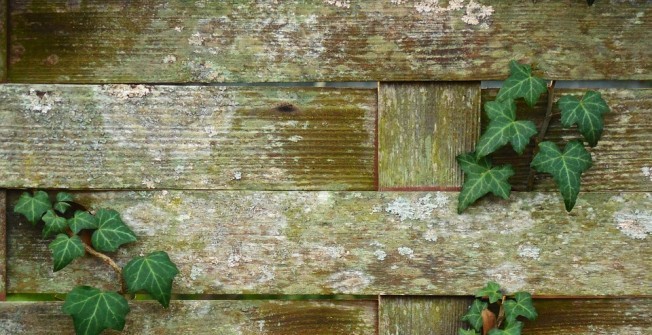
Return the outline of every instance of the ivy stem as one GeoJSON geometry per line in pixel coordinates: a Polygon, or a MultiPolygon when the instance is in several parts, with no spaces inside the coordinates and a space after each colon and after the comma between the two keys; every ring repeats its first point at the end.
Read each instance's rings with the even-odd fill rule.
{"type": "Polygon", "coordinates": [[[503,294],[500,306],[499,312],[496,323],[496,328],[499,328],[501,325],[505,317],[504,305],[506,298],[505,294],[504,296],[503,294]]]}
{"type": "MultiPolygon", "coordinates": [[[[550,122],[552,118],[552,111],[554,103],[554,89],[556,81],[554,79],[548,83],[547,88],[547,103],[546,112],[540,131],[538,135],[535,139],[535,145],[532,154],[532,158],[538,153],[539,149],[539,145],[544,139],[548,130],[550,122]]],[[[533,191],[536,172],[533,168],[530,167],[527,182],[527,191],[533,191]]]]}

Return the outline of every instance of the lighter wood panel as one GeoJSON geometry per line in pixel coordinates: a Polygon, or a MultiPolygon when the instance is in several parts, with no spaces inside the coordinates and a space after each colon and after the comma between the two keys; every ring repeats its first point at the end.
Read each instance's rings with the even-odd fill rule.
{"type": "Polygon", "coordinates": [[[379,123],[378,127],[379,147],[379,184],[382,189],[411,189],[436,188],[443,189],[460,187],[462,183],[462,175],[455,158],[459,154],[472,150],[479,133],[480,109],[480,82],[474,83],[381,83],[379,89],[379,123]]]}
{"type": "MultiPolygon", "coordinates": [[[[582,175],[581,190],[586,191],[652,191],[652,89],[600,89],[599,91],[610,107],[611,112],[604,115],[604,130],[603,135],[597,146],[588,150],[592,153],[593,166],[582,175]]],[[[533,140],[523,156],[519,156],[509,148],[503,149],[495,154],[497,164],[508,163],[515,167],[516,175],[510,179],[516,190],[525,190],[534,141],[533,140]]],[[[582,139],[581,135],[576,128],[564,129],[560,121],[560,113],[555,104],[552,120],[545,140],[551,140],[561,146],[573,139],[582,139]]],[[[519,104],[519,118],[533,120],[539,128],[545,115],[547,95],[544,95],[534,109],[530,109],[523,103],[519,104]]],[[[550,175],[540,173],[535,180],[535,189],[543,191],[555,191],[556,187],[550,175]]],[[[563,95],[571,94],[581,96],[587,90],[555,90],[555,101],[563,95]]],[[[497,90],[483,91],[483,102],[489,101],[494,99],[497,90]]]]}
{"type": "Polygon", "coordinates": [[[457,334],[458,329],[466,325],[461,321],[461,317],[465,314],[473,299],[462,297],[440,297],[418,296],[381,296],[379,303],[379,335],[399,335],[422,334],[434,335],[457,334]]]}
{"type": "Polygon", "coordinates": [[[537,1],[440,1],[438,5],[423,6],[411,1],[337,1],[351,6],[339,6],[321,0],[301,1],[197,1],[190,3],[182,0],[124,1],[11,0],[11,22],[12,26],[10,80],[16,82],[114,82],[226,82],[468,80],[500,79],[506,77],[508,61],[513,58],[537,65],[538,71],[553,79],[651,79],[652,53],[647,37],[652,29],[652,8],[644,1],[600,1],[590,7],[581,2],[537,1]]]}
{"type": "Polygon", "coordinates": [[[19,188],[126,189],[339,189],[367,190],[374,189],[376,90],[346,89],[177,86],[113,85],[1,85],[0,91],[0,187],[19,188]]]}
{"type": "MultiPolygon", "coordinates": [[[[450,192],[252,192],[248,191],[206,192],[161,191],[153,192],[82,193],[78,195],[80,203],[92,209],[114,208],[141,239],[115,254],[118,264],[125,264],[130,257],[165,249],[181,270],[172,290],[177,293],[256,294],[426,294],[447,295],[472,294],[489,280],[498,281],[510,291],[525,290],[539,294],[580,295],[634,295],[651,293],[652,246],[649,242],[652,193],[590,193],[581,195],[573,212],[567,215],[558,193],[514,193],[509,201],[490,198],[479,202],[460,215],[456,214],[457,194],[450,192]]],[[[68,292],[74,285],[92,283],[116,290],[114,273],[92,258],[78,259],[61,272],[53,273],[47,242],[40,238],[40,230],[10,213],[8,227],[9,293],[68,292]]],[[[16,203],[19,193],[9,196],[10,207],[16,203]]]]}
{"type": "Polygon", "coordinates": [[[0,190],[0,301],[4,301],[6,296],[7,270],[6,272],[7,260],[7,251],[6,228],[6,194],[5,190],[0,190]]]}
{"type": "MultiPolygon", "coordinates": [[[[169,309],[163,309],[158,303],[139,301],[130,303],[131,312],[127,315],[127,321],[124,331],[119,334],[165,334],[175,335],[184,334],[257,334],[271,334],[286,335],[315,334],[332,335],[375,334],[377,307],[376,301],[171,301],[169,309]]],[[[70,334],[74,332],[72,319],[61,311],[61,302],[7,302],[0,304],[0,334],[28,334],[41,335],[70,334]]],[[[106,331],[105,334],[118,334],[113,331],[106,331]]]]}

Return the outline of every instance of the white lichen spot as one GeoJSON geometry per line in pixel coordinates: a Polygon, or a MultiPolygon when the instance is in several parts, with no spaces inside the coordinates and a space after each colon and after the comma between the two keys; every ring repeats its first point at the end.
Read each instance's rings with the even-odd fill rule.
{"type": "Polygon", "coordinates": [[[373,253],[376,258],[381,261],[385,259],[387,255],[385,251],[378,249],[379,250],[375,250],[374,253],[373,253]]]}
{"type": "Polygon", "coordinates": [[[345,270],[331,275],[328,279],[329,287],[331,287],[335,293],[348,293],[363,294],[365,288],[369,286],[373,282],[374,278],[359,270],[345,270]]]}
{"type": "Polygon", "coordinates": [[[432,194],[428,194],[421,198],[415,201],[410,201],[402,197],[396,199],[385,207],[386,212],[397,215],[402,222],[406,220],[427,220],[431,218],[434,210],[446,206],[449,201],[447,197],[441,193],[437,193],[434,199],[432,198],[432,194]]]}
{"type": "Polygon", "coordinates": [[[482,22],[484,22],[493,15],[493,10],[492,6],[485,6],[477,3],[473,0],[471,0],[466,7],[465,15],[461,18],[464,22],[470,25],[478,25],[482,22]]]}
{"type": "Polygon", "coordinates": [[[201,46],[204,44],[205,38],[198,32],[197,32],[193,34],[188,38],[188,43],[193,46],[201,46]]]}
{"type": "Polygon", "coordinates": [[[122,99],[137,98],[141,98],[146,96],[151,93],[151,89],[144,85],[138,85],[116,84],[111,85],[103,85],[102,88],[107,91],[108,95],[122,99]]]}
{"type": "Polygon", "coordinates": [[[239,265],[242,257],[241,256],[239,253],[232,253],[228,256],[227,261],[227,265],[230,269],[239,265]]]}
{"type": "Polygon", "coordinates": [[[195,265],[193,265],[191,269],[190,276],[190,277],[193,281],[200,277],[204,272],[203,268],[201,268],[195,265]]]}
{"type": "Polygon", "coordinates": [[[530,258],[536,260],[538,260],[540,256],[540,248],[530,245],[520,245],[518,249],[518,255],[521,257],[526,258],[530,258]]]}
{"type": "MultiPolygon", "coordinates": [[[[147,188],[149,189],[153,189],[156,188],[156,180],[152,180],[152,179],[145,178],[141,183],[143,185],[147,188]]],[[[160,180],[157,181],[160,182],[160,180]]]]}
{"type": "Polygon", "coordinates": [[[520,265],[508,262],[506,262],[497,267],[486,270],[486,274],[490,280],[500,283],[503,288],[505,288],[507,293],[513,293],[518,291],[523,288],[526,284],[525,277],[522,271],[524,271],[520,265]]]}
{"type": "Polygon", "coordinates": [[[652,168],[647,166],[645,166],[641,168],[641,173],[651,181],[652,181],[652,168]]]}
{"type": "Polygon", "coordinates": [[[414,252],[411,248],[407,247],[399,247],[397,250],[400,255],[405,256],[409,258],[412,258],[414,254],[414,252]]]}
{"type": "Polygon", "coordinates": [[[443,15],[449,13],[458,13],[457,15],[462,14],[461,20],[467,24],[472,25],[480,25],[486,28],[488,20],[492,15],[494,11],[492,6],[488,6],[480,4],[473,0],[468,1],[464,0],[451,0],[447,1],[433,0],[390,0],[390,3],[397,5],[403,5],[412,2],[415,10],[420,14],[425,15],[443,15]]]}
{"type": "Polygon", "coordinates": [[[232,180],[241,180],[242,178],[242,172],[238,171],[234,171],[236,172],[233,172],[233,175],[232,180]]]}
{"type": "Polygon", "coordinates": [[[166,64],[172,64],[176,62],[177,61],[177,57],[174,55],[168,55],[163,58],[163,63],[166,64]]]}
{"type": "Polygon", "coordinates": [[[33,112],[39,112],[43,114],[47,114],[51,110],[53,109],[54,105],[60,103],[62,100],[56,92],[49,92],[39,91],[34,89],[30,89],[27,99],[27,109],[33,112]]]}
{"type": "Polygon", "coordinates": [[[303,139],[303,137],[298,135],[294,135],[288,138],[288,140],[292,142],[296,142],[295,143],[303,139]]]}
{"type": "Polygon", "coordinates": [[[618,229],[627,236],[634,239],[646,239],[648,234],[652,234],[652,212],[638,209],[624,209],[614,214],[614,218],[618,229]]]}
{"type": "Polygon", "coordinates": [[[324,2],[330,5],[331,5],[342,8],[350,8],[350,0],[324,0],[324,2]]]}
{"type": "Polygon", "coordinates": [[[423,237],[426,241],[432,242],[436,242],[438,240],[438,236],[436,231],[434,229],[430,228],[424,232],[423,237]]]}
{"type": "Polygon", "coordinates": [[[185,28],[181,26],[176,26],[174,29],[175,31],[180,32],[185,28]]]}

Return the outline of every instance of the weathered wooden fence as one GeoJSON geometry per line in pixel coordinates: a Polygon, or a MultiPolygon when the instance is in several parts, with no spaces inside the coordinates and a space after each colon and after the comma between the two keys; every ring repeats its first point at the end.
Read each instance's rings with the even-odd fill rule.
{"type": "MultiPolygon", "coordinates": [[[[539,74],[554,80],[652,80],[652,2],[599,0],[590,8],[584,0],[544,1],[351,1],[0,0],[0,181],[0,300],[25,294],[63,294],[78,284],[96,284],[115,289],[114,274],[93,259],[81,259],[53,274],[47,244],[36,230],[11,211],[22,189],[70,189],[89,208],[108,207],[118,210],[141,240],[115,255],[121,265],[127,256],[158,249],[167,250],[181,271],[174,283],[175,298],[167,311],[151,301],[132,301],[126,334],[455,334],[472,293],[492,279],[509,289],[533,292],[540,318],[525,325],[526,334],[650,334],[652,330],[652,89],[600,88],[611,108],[602,142],[592,150],[595,164],[583,177],[582,193],[576,209],[567,214],[550,178],[537,176],[534,192],[514,192],[508,202],[490,197],[458,216],[455,199],[463,178],[454,157],[473,148],[482,124],[481,105],[497,91],[480,87],[480,80],[504,80],[509,59],[535,64],[539,74]],[[378,82],[377,87],[304,87],[298,82],[378,82]],[[281,86],[241,83],[287,82],[281,86]]],[[[0,334],[71,334],[73,322],[60,311],[61,302],[10,301],[0,302],[0,334]]],[[[524,190],[529,158],[504,151],[498,157],[516,166],[515,190],[524,190]]],[[[563,139],[571,133],[553,119],[548,139],[563,139]]],[[[541,123],[547,96],[525,116],[541,123]]]]}

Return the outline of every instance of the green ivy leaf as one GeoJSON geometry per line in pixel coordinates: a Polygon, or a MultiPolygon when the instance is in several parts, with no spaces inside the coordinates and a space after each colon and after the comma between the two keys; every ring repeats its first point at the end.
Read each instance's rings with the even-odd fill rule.
{"type": "Polygon", "coordinates": [[[72,195],[68,193],[64,192],[59,192],[56,196],[56,202],[54,205],[54,209],[60,213],[63,214],[71,207],[70,203],[74,200],[72,195]]]}
{"type": "Polygon", "coordinates": [[[500,290],[500,285],[495,282],[488,282],[487,285],[478,291],[475,296],[481,298],[486,296],[489,298],[489,302],[494,303],[502,298],[503,294],[500,290]]]}
{"type": "Polygon", "coordinates": [[[472,329],[467,330],[463,329],[459,329],[458,331],[458,335],[480,335],[479,333],[472,329]]]}
{"type": "Polygon", "coordinates": [[[510,75],[504,83],[497,95],[496,100],[501,101],[508,99],[516,99],[522,97],[530,107],[534,106],[541,94],[547,91],[546,81],[531,74],[531,67],[525,64],[521,64],[513,60],[509,63],[510,75]]]}
{"type": "Polygon", "coordinates": [[[512,146],[517,153],[522,154],[525,148],[530,141],[530,138],[537,133],[536,127],[534,123],[530,121],[516,121],[516,105],[513,99],[508,99],[502,102],[494,101],[487,102],[484,106],[485,111],[491,121],[476,145],[476,152],[478,156],[486,156],[495,151],[510,141],[512,146]]]}
{"type": "Polygon", "coordinates": [[[502,330],[495,328],[491,329],[488,334],[489,335],[521,335],[523,326],[523,322],[508,322],[504,329],[502,330]]]}
{"type": "Polygon", "coordinates": [[[114,210],[101,209],[96,212],[96,217],[98,221],[98,227],[93,234],[91,240],[94,248],[99,251],[108,252],[113,252],[120,246],[123,244],[136,241],[136,237],[129,227],[124,224],[120,217],[118,212],[114,210]]]}
{"type": "Polygon", "coordinates": [[[46,212],[52,208],[51,202],[47,193],[43,191],[35,191],[33,198],[28,192],[24,192],[19,199],[19,200],[14,208],[14,212],[24,215],[27,219],[27,220],[33,224],[36,224],[46,212]]]}
{"type": "Polygon", "coordinates": [[[576,123],[580,131],[591,147],[595,147],[601,136],[604,127],[603,114],[609,112],[609,108],[607,104],[602,98],[600,92],[591,91],[587,91],[580,101],[575,96],[564,96],[559,99],[558,104],[561,111],[561,122],[566,127],[570,127],[576,123]]]}
{"type": "Polygon", "coordinates": [[[42,219],[45,223],[44,227],[42,231],[42,236],[45,238],[52,235],[64,232],[68,225],[66,219],[57,215],[54,210],[50,209],[43,215],[42,219]]]}
{"type": "Polygon", "coordinates": [[[504,308],[505,312],[506,320],[508,324],[513,324],[518,316],[523,316],[530,320],[534,320],[538,315],[532,303],[532,298],[530,294],[526,292],[518,292],[514,295],[514,299],[507,300],[504,304],[504,308]]]}
{"type": "Polygon", "coordinates": [[[65,234],[58,234],[54,240],[48,246],[52,252],[54,265],[54,273],[62,269],[75,259],[84,256],[85,252],[82,240],[76,235],[70,238],[65,234]]]}
{"type": "Polygon", "coordinates": [[[462,317],[462,321],[468,322],[476,331],[480,330],[483,324],[482,316],[481,315],[483,310],[488,308],[488,304],[478,299],[475,299],[468,312],[462,317]]]}
{"type": "Polygon", "coordinates": [[[98,221],[96,217],[87,212],[83,211],[76,211],[73,217],[68,219],[68,224],[71,230],[76,234],[83,229],[98,229],[98,221]]]}
{"type": "Polygon", "coordinates": [[[592,166],[592,162],[591,155],[579,141],[571,141],[565,146],[563,154],[560,150],[554,143],[547,141],[539,144],[539,151],[531,163],[531,166],[538,171],[551,174],[559,188],[564,200],[566,210],[571,211],[574,206],[580,190],[580,178],[582,173],[592,166]]]}
{"type": "Polygon", "coordinates": [[[123,269],[123,277],[127,285],[129,292],[134,293],[144,289],[165,307],[168,307],[171,295],[172,283],[174,278],[179,272],[175,264],[171,262],[167,253],[162,251],[156,251],[144,257],[136,257],[129,262],[123,269]]]}
{"type": "Polygon", "coordinates": [[[87,286],[77,286],[67,295],[63,307],[64,312],[72,316],[74,322],[75,330],[77,335],[95,335],[99,334],[106,329],[123,330],[125,323],[125,318],[130,309],[125,298],[114,292],[103,292],[95,288],[87,286]]]}
{"type": "Polygon", "coordinates": [[[479,158],[473,153],[459,155],[456,159],[465,173],[465,178],[463,186],[458,198],[458,213],[462,212],[471,204],[481,197],[490,192],[505,199],[509,197],[511,186],[506,180],[515,173],[510,165],[496,167],[492,167],[490,161],[485,157],[479,158]]]}

